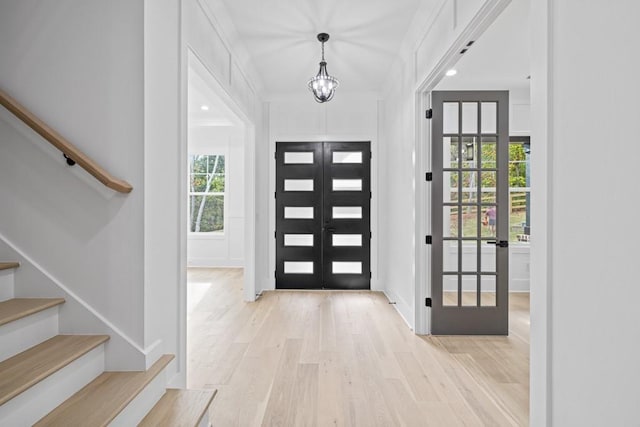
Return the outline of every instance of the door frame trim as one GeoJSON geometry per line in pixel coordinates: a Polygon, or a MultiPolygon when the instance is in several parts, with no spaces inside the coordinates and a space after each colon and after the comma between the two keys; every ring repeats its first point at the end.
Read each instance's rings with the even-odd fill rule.
{"type": "MultiPolygon", "coordinates": [[[[553,43],[552,0],[545,0],[531,4],[531,77],[537,86],[531,90],[532,122],[531,137],[537,141],[531,160],[532,172],[537,177],[532,202],[537,207],[532,213],[532,219],[536,226],[531,245],[531,290],[530,311],[532,320],[530,335],[530,425],[551,425],[552,405],[551,327],[552,323],[552,304],[551,291],[553,275],[550,212],[552,204],[552,174],[550,152],[553,136],[551,132],[553,91],[550,81],[553,65],[551,47],[553,43]]],[[[415,138],[416,166],[415,173],[416,185],[415,226],[416,236],[429,235],[431,219],[429,215],[431,196],[424,180],[424,173],[430,170],[430,122],[424,118],[424,111],[431,107],[430,93],[459,57],[458,53],[467,41],[477,39],[495,20],[512,0],[487,0],[478,13],[429,73],[417,86],[414,95],[415,115],[415,138]]],[[[431,288],[429,266],[420,260],[430,260],[431,255],[427,245],[416,245],[415,304],[415,333],[420,334],[430,334],[430,312],[424,305],[425,298],[430,295],[431,288]]]]}
{"type": "MultiPolygon", "coordinates": [[[[488,0],[452,44],[421,83],[419,83],[414,93],[414,101],[416,110],[415,135],[415,146],[416,158],[415,181],[421,185],[415,185],[415,228],[416,236],[423,236],[431,234],[431,191],[424,178],[424,173],[431,170],[431,121],[424,118],[424,111],[431,108],[431,93],[445,76],[446,71],[452,67],[461,57],[460,52],[470,40],[477,40],[486,29],[490,27],[511,2],[511,0],[488,0]]],[[[415,250],[415,296],[414,321],[416,334],[431,334],[431,310],[423,304],[426,298],[431,296],[431,276],[430,272],[431,250],[428,245],[417,244],[415,250]]]]}

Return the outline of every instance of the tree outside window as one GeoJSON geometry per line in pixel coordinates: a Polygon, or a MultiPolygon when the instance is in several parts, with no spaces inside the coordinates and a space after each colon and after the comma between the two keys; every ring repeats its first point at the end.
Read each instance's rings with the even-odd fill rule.
{"type": "Polygon", "coordinates": [[[224,232],[224,212],[226,171],[224,155],[189,155],[189,231],[195,233],[216,233],[220,234],[224,232]]]}

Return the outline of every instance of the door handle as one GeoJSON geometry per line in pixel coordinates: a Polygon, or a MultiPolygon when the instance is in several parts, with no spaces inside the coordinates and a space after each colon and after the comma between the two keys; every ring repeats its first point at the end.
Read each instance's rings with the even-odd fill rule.
{"type": "Polygon", "coordinates": [[[323,227],[325,231],[330,232],[334,232],[336,231],[335,227],[330,226],[327,226],[323,227]]]}
{"type": "Polygon", "coordinates": [[[498,241],[488,241],[485,243],[489,244],[493,244],[497,246],[498,247],[505,248],[509,246],[508,243],[508,241],[502,240],[498,241]]]}

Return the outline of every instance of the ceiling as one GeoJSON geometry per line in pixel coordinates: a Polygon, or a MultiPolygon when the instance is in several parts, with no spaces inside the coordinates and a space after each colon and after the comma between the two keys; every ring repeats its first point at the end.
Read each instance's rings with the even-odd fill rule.
{"type": "Polygon", "coordinates": [[[317,73],[321,55],[321,46],[316,37],[319,32],[330,33],[330,39],[325,46],[325,56],[329,73],[340,80],[340,92],[378,92],[385,80],[414,18],[419,15],[421,22],[427,22],[429,14],[438,12],[434,7],[441,2],[437,0],[221,0],[234,25],[240,42],[251,58],[267,96],[294,93],[306,90],[307,81],[317,73]]]}
{"type": "Polygon", "coordinates": [[[199,126],[236,126],[240,124],[239,120],[228,108],[203,77],[203,73],[197,63],[190,58],[189,64],[188,85],[188,118],[190,127],[199,126]]]}
{"type": "Polygon", "coordinates": [[[530,29],[529,18],[530,0],[513,0],[496,20],[458,61],[453,68],[457,70],[457,75],[450,77],[444,77],[437,87],[438,90],[501,90],[528,89],[530,72],[529,51],[530,29]]]}

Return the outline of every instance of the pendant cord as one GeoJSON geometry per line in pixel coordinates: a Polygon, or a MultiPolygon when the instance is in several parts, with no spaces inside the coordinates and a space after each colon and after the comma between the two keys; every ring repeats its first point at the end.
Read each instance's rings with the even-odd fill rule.
{"type": "Polygon", "coordinates": [[[324,54],[324,42],[322,42],[322,59],[323,63],[325,61],[324,54]]]}

